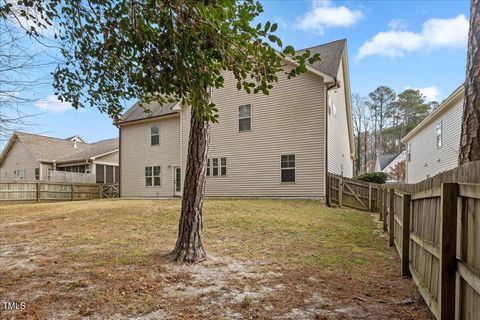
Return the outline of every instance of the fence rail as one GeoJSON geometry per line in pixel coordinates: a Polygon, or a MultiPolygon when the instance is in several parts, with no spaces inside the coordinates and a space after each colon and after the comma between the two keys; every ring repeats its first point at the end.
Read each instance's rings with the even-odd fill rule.
{"type": "Polygon", "coordinates": [[[81,183],[47,182],[42,181],[34,182],[25,182],[0,182],[0,202],[42,202],[65,201],[92,200],[102,198],[114,198],[118,197],[118,184],[112,185],[104,185],[92,183],[81,183]]]}

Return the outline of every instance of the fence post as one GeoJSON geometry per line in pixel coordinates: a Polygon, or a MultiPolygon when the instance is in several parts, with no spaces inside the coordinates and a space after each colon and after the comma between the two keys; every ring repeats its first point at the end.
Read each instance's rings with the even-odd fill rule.
{"type": "Polygon", "coordinates": [[[74,183],[72,183],[71,186],[71,201],[74,201],[74,183]]]}
{"type": "Polygon", "coordinates": [[[387,220],[387,215],[388,209],[387,211],[389,201],[388,194],[389,196],[388,189],[384,189],[383,192],[383,201],[382,205],[383,215],[383,227],[384,231],[386,231],[388,230],[387,225],[388,227],[387,220]]]}
{"type": "Polygon", "coordinates": [[[368,208],[369,212],[372,212],[372,190],[371,183],[369,183],[368,198],[368,208]]]}
{"type": "Polygon", "coordinates": [[[377,200],[376,203],[376,208],[380,214],[380,207],[379,209],[380,201],[380,185],[377,184],[377,186],[376,191],[377,189],[376,200],[377,200]]]}
{"type": "Polygon", "coordinates": [[[343,199],[343,176],[342,174],[339,178],[339,207],[342,207],[343,199]]]}
{"type": "Polygon", "coordinates": [[[41,182],[37,181],[36,186],[36,201],[37,203],[40,202],[40,183],[41,182]]]}
{"type": "MultiPolygon", "coordinates": [[[[379,185],[378,192],[378,201],[377,205],[379,214],[379,221],[385,220],[383,218],[383,187],[380,187],[379,185]]],[[[384,230],[385,232],[385,229],[384,230]]]]}
{"type": "Polygon", "coordinates": [[[456,265],[457,215],[458,183],[443,183],[441,186],[441,216],[442,220],[440,228],[440,279],[439,284],[440,288],[439,293],[439,319],[445,320],[454,319],[455,315],[455,290],[456,292],[455,284],[456,278],[455,273],[456,265]]]}
{"type": "Polygon", "coordinates": [[[403,211],[402,234],[402,252],[401,250],[402,255],[401,259],[402,263],[401,272],[402,276],[410,276],[409,267],[409,252],[410,230],[410,217],[411,195],[409,194],[403,194],[403,211]]]}
{"type": "Polygon", "coordinates": [[[394,220],[395,215],[395,188],[394,190],[393,188],[389,190],[389,199],[388,203],[389,209],[389,245],[392,247],[394,244],[395,218],[394,220]]]}

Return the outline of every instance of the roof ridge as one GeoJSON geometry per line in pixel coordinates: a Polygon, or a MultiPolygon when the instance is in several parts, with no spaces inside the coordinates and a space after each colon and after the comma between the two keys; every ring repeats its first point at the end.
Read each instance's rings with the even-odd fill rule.
{"type": "MultiPolygon", "coordinates": [[[[60,138],[56,137],[48,136],[40,134],[36,134],[22,131],[14,131],[14,134],[18,134],[18,133],[32,136],[44,138],[48,139],[52,139],[67,142],[72,142],[72,141],[64,139],[65,138],[60,138]]],[[[88,144],[90,143],[82,142],[76,142],[79,143],[88,144]]]]}
{"type": "MultiPolygon", "coordinates": [[[[14,131],[14,134],[22,134],[37,137],[49,139],[56,140],[69,143],[74,143],[70,140],[68,140],[64,138],[61,138],[43,135],[41,134],[37,134],[21,131],[14,131]]],[[[99,140],[91,143],[78,141],[76,142],[88,146],[92,146],[97,143],[106,141],[118,139],[118,137],[114,137],[116,138],[111,138],[99,140]]],[[[76,136],[79,134],[75,135],[76,136]]]]}

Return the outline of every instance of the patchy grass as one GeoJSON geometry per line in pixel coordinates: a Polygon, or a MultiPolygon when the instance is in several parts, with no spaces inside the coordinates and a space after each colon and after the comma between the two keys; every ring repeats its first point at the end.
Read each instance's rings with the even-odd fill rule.
{"type": "Polygon", "coordinates": [[[189,266],[171,264],[164,257],[173,247],[176,238],[180,204],[180,200],[113,200],[0,206],[0,301],[26,302],[25,310],[11,311],[1,310],[5,317],[41,318],[142,319],[271,319],[431,319],[428,311],[410,280],[399,277],[399,262],[395,252],[382,237],[372,215],[353,210],[327,208],[319,201],[295,200],[210,200],[205,203],[204,231],[203,240],[210,259],[203,263],[189,266]]]}

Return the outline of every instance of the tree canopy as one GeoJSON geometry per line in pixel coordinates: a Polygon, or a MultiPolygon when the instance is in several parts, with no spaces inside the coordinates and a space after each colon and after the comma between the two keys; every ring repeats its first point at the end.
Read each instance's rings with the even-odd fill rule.
{"type": "MultiPolygon", "coordinates": [[[[178,101],[192,106],[197,117],[212,122],[216,122],[216,108],[205,93],[208,88],[220,88],[225,83],[221,71],[230,71],[235,77],[238,88],[248,92],[268,94],[280,72],[286,72],[290,78],[306,71],[306,64],[319,59],[318,55],[311,57],[309,52],[296,56],[293,46],[285,46],[275,34],[278,24],[268,22],[252,25],[252,21],[264,10],[258,1],[250,0],[238,2],[230,0],[193,1],[189,0],[149,1],[95,1],[55,0],[46,4],[39,0],[19,0],[18,5],[26,8],[21,14],[26,18],[35,21],[29,32],[32,36],[40,36],[38,29],[49,24],[55,24],[56,36],[61,42],[61,52],[65,59],[65,64],[59,65],[54,74],[54,86],[61,101],[70,101],[75,108],[94,106],[114,117],[118,117],[123,111],[122,100],[138,99],[144,102],[156,101],[160,103],[178,101]],[[292,68],[285,68],[285,58],[293,60],[292,68]],[[278,46],[282,51],[277,51],[273,46],[278,46]]],[[[12,9],[12,5],[8,4],[1,10],[5,13],[12,9]]]]}

